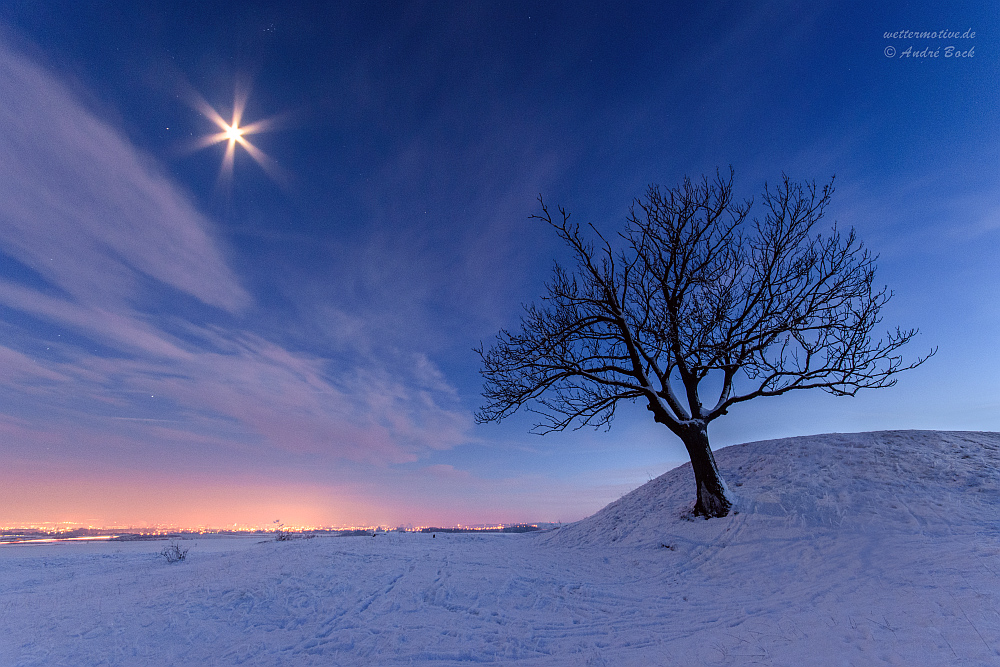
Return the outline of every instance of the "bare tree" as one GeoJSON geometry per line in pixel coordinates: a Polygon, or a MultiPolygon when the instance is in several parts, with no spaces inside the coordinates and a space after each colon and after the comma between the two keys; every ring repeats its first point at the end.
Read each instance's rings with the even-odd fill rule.
{"type": "Polygon", "coordinates": [[[784,176],[779,186],[762,191],[762,218],[750,217],[754,202],[733,200],[731,168],[727,179],[720,175],[663,191],[656,185],[632,205],[625,229],[613,243],[591,226],[586,236],[561,206],[555,219],[540,196],[541,215],[531,216],[550,224],[570,249],[576,265],[571,272],[557,263],[540,305],[526,305],[519,334],[502,329],[488,352],[480,345],[485,404],[476,415],[478,423],[499,422],[527,403],[543,418],[534,431],[544,433],[588,425],[608,427],[620,402],[642,400],[655,419],[682,440],[691,459],[698,492],[694,512],[707,518],[727,515],[733,502],[710,448],[707,426],[738,403],[799,389],[822,389],[834,395],[854,395],[859,389],[892,387],[897,373],[920,365],[937,350],[906,365],[897,351],[917,334],[917,329],[891,331],[877,341],[871,336],[892,293],[874,286],[876,260],[850,229],[845,235],[834,226],[823,236],[816,228],[833,193],[832,181],[819,191],[813,181],[797,185],[784,176]],[[700,388],[708,378],[718,390],[704,404],[700,388]]]}

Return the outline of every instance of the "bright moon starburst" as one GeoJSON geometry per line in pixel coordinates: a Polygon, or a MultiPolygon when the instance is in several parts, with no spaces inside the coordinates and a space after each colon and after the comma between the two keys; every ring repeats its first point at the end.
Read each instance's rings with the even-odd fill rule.
{"type": "Polygon", "coordinates": [[[288,179],[283,170],[269,157],[248,140],[246,136],[271,130],[278,118],[273,117],[241,126],[243,112],[247,101],[247,93],[237,90],[234,101],[232,120],[228,122],[210,105],[200,95],[192,94],[194,106],[218,127],[220,131],[201,138],[194,145],[195,150],[226,142],[226,147],[219,175],[220,182],[227,182],[232,178],[237,144],[243,148],[253,159],[273,180],[282,185],[287,184],[288,179]]]}

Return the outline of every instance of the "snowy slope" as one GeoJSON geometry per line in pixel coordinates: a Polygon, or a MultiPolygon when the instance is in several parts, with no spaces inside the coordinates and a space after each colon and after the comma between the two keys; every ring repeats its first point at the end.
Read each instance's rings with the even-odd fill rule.
{"type": "MultiPolygon", "coordinates": [[[[765,526],[769,530],[839,528],[841,532],[876,530],[943,536],[960,529],[997,529],[1000,516],[1000,434],[975,432],[892,431],[854,434],[827,434],[750,443],[717,450],[716,460],[737,500],[737,516],[724,520],[730,530],[746,530],[747,521],[758,531],[765,526]]],[[[694,482],[690,464],[685,464],[636,489],[591,517],[561,530],[554,542],[569,545],[620,543],[638,545],[657,544],[671,535],[689,535],[691,528],[676,520],[686,516],[694,501],[694,482]]]]}
{"type": "Polygon", "coordinates": [[[170,565],[156,555],[163,543],[100,543],[0,548],[0,665],[466,665],[472,663],[540,665],[1000,665],[1000,435],[983,433],[885,432],[805,437],[735,446],[716,452],[720,467],[739,499],[738,514],[712,521],[684,518],[693,500],[693,482],[686,466],[664,474],[587,519],[546,534],[444,535],[401,534],[259,543],[254,540],[195,540],[186,562],[170,565]]]}

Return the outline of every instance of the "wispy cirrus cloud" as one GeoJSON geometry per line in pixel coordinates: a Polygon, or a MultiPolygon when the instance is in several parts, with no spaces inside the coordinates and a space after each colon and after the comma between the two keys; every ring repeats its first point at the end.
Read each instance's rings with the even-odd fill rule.
{"type": "Polygon", "coordinates": [[[213,306],[234,312],[247,308],[252,300],[228,266],[209,232],[211,224],[165,176],[115,131],[84,109],[54,77],[27,59],[0,47],[0,157],[0,238],[4,251],[80,302],[114,304],[136,296],[143,276],[159,281],[213,306]]]}
{"type": "Polygon", "coordinates": [[[449,385],[426,356],[404,351],[356,352],[366,346],[345,344],[336,358],[290,349],[253,331],[255,299],[230,267],[212,224],[174,183],[118,132],[86,110],[58,80],[26,57],[0,46],[0,202],[0,249],[9,259],[0,269],[0,312],[4,312],[0,356],[8,371],[0,375],[0,391],[9,398],[0,420],[10,455],[73,440],[84,441],[92,457],[106,459],[120,449],[188,445],[242,452],[283,452],[382,464],[416,460],[425,451],[451,447],[467,438],[469,419],[449,385]],[[186,320],[186,301],[208,305],[210,323],[186,320]]]}

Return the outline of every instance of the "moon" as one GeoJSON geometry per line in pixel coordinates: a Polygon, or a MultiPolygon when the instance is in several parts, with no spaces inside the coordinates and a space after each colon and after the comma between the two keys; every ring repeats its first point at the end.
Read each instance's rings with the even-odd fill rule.
{"type": "Polygon", "coordinates": [[[199,138],[192,147],[197,151],[226,141],[226,146],[218,179],[220,183],[228,183],[232,178],[234,169],[236,146],[241,146],[259,166],[279,185],[286,185],[290,182],[287,173],[273,160],[248,140],[246,136],[272,130],[279,117],[271,117],[245,125],[241,125],[243,113],[248,99],[248,94],[237,89],[234,99],[231,121],[227,122],[221,115],[198,94],[189,90],[193,107],[218,127],[220,131],[199,138]]]}

